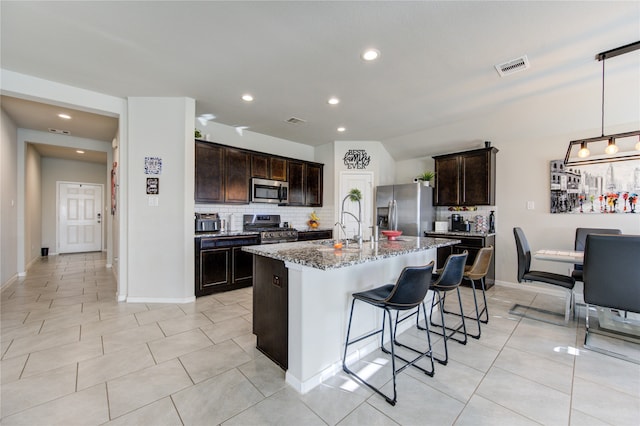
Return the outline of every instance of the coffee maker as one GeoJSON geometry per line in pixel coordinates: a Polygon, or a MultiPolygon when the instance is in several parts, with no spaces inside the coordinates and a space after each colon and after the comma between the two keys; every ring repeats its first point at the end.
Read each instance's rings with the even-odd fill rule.
{"type": "Polygon", "coordinates": [[[459,214],[452,214],[450,220],[450,225],[451,231],[456,231],[469,232],[470,230],[470,223],[463,218],[464,217],[459,214]]]}

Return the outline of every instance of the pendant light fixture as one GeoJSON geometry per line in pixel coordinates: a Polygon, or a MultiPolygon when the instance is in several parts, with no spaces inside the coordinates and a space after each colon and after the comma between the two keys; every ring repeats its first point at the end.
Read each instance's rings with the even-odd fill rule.
{"type": "Polygon", "coordinates": [[[609,135],[604,134],[605,77],[605,61],[610,58],[640,49],[640,40],[633,43],[597,54],[596,59],[602,62],[602,105],[601,116],[601,136],[585,139],[575,140],[570,142],[564,161],[565,165],[576,165],[635,159],[640,159],[640,130],[609,135]],[[637,144],[633,145],[636,138],[638,138],[637,144]],[[593,151],[595,155],[591,155],[593,151]]]}

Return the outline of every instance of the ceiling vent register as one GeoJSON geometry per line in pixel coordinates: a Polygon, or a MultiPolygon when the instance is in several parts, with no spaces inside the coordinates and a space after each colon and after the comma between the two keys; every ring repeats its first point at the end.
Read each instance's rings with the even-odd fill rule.
{"type": "Polygon", "coordinates": [[[295,117],[292,117],[286,120],[286,122],[290,124],[298,125],[306,123],[306,120],[295,117]]]}
{"type": "Polygon", "coordinates": [[[530,67],[528,59],[526,55],[501,64],[495,65],[497,71],[501,77],[523,71],[530,67]]]}

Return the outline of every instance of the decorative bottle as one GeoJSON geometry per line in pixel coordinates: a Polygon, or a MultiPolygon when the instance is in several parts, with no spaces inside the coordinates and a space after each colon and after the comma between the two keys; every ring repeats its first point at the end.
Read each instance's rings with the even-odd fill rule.
{"type": "Polygon", "coordinates": [[[489,220],[489,228],[488,232],[491,233],[495,233],[495,218],[494,211],[490,211],[489,220]]]}

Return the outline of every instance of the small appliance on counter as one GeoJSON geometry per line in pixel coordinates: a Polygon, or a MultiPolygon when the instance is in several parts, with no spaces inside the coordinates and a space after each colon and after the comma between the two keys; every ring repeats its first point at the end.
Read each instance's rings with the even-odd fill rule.
{"type": "Polygon", "coordinates": [[[451,231],[460,232],[471,232],[471,225],[469,221],[464,219],[460,214],[452,214],[450,219],[451,221],[451,231]]]}
{"type": "Polygon", "coordinates": [[[210,232],[217,232],[221,230],[221,220],[218,213],[195,213],[195,233],[210,232]]]}

